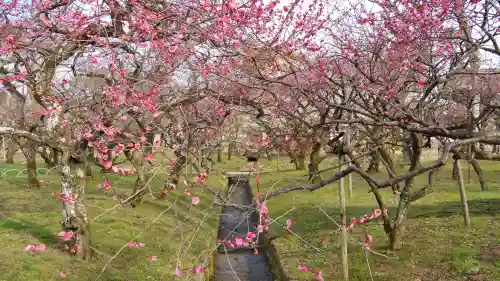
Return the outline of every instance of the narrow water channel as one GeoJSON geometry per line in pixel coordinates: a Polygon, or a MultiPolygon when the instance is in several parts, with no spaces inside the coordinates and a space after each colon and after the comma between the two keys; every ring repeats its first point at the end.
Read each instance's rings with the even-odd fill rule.
{"type": "MultiPolygon", "coordinates": [[[[254,231],[258,221],[258,216],[252,203],[253,199],[252,191],[249,182],[248,173],[228,173],[228,192],[229,204],[234,204],[238,206],[245,206],[244,208],[224,207],[220,218],[219,231],[218,235],[220,240],[229,240],[234,241],[235,236],[245,237],[249,231],[254,231]]],[[[273,277],[267,256],[264,249],[260,247],[258,255],[251,249],[228,249],[221,246],[219,251],[215,254],[214,261],[214,274],[210,281],[273,281],[273,277]]]]}

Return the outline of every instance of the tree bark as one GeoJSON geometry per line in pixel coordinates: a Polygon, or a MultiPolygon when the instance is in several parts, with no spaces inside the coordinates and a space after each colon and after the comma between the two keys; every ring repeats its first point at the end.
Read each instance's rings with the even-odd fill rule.
{"type": "Polygon", "coordinates": [[[133,191],[128,202],[130,202],[131,206],[134,207],[139,203],[140,203],[143,197],[146,193],[146,186],[150,179],[151,166],[147,160],[143,158],[136,157],[134,152],[133,154],[129,149],[124,151],[126,157],[132,164],[137,173],[137,176],[133,191]]]}
{"type": "Polygon", "coordinates": [[[26,140],[23,148],[22,149],[24,156],[25,154],[28,180],[28,185],[29,183],[30,188],[40,188],[40,183],[37,177],[36,151],[37,147],[36,143],[30,140],[26,140]]]}
{"type": "Polygon", "coordinates": [[[310,154],[310,162],[308,166],[309,180],[312,183],[318,183],[321,181],[321,177],[319,173],[318,174],[320,162],[320,154],[321,144],[320,142],[316,142],[313,147],[310,154]]]}
{"type": "MultiPolygon", "coordinates": [[[[411,191],[414,179],[415,178],[410,178],[406,180],[401,192],[395,219],[394,220],[392,228],[389,234],[389,246],[391,250],[399,250],[402,246],[402,240],[405,233],[408,210],[410,203],[411,191]]],[[[411,133],[412,153],[411,161],[409,171],[417,169],[419,165],[421,153],[422,141],[421,137],[415,133],[411,133]]]]}
{"type": "Polygon", "coordinates": [[[173,166],[171,170],[168,178],[165,182],[164,190],[161,193],[158,197],[160,199],[164,199],[169,190],[177,188],[182,171],[188,161],[188,150],[181,147],[173,151],[176,156],[176,159],[174,167],[173,166]]]}
{"type": "Polygon", "coordinates": [[[295,166],[296,170],[304,170],[305,168],[305,155],[304,155],[301,153],[299,153],[295,159],[295,166]]]}
{"type": "Polygon", "coordinates": [[[72,255],[79,255],[88,260],[92,257],[92,253],[90,241],[90,230],[88,222],[86,206],[84,201],[85,179],[83,167],[83,163],[79,163],[71,160],[69,164],[65,164],[61,166],[61,195],[63,200],[62,219],[62,227],[64,232],[72,232],[73,236],[70,240],[65,242],[69,250],[72,255]]]}
{"type": "Polygon", "coordinates": [[[374,172],[379,173],[380,171],[380,161],[378,153],[374,152],[372,156],[370,158],[369,166],[367,170],[365,171],[368,173],[372,173],[374,172]]]}
{"type": "Polygon", "coordinates": [[[232,142],[230,142],[228,146],[228,152],[227,159],[229,162],[232,158],[233,151],[234,147],[234,143],[232,142]]]}
{"type": "Polygon", "coordinates": [[[18,148],[17,144],[10,138],[6,138],[7,145],[5,146],[7,147],[6,152],[6,163],[9,164],[14,164],[14,156],[18,148]]]}
{"type": "Polygon", "coordinates": [[[266,148],[265,151],[267,158],[268,161],[272,161],[272,157],[271,150],[268,148],[266,148]]]}
{"type": "Polygon", "coordinates": [[[44,160],[44,161],[49,168],[52,168],[56,166],[57,164],[57,158],[56,151],[52,149],[47,147],[43,147],[42,151],[40,154],[40,155],[44,160]]]}
{"type": "Polygon", "coordinates": [[[218,148],[217,153],[217,162],[220,163],[222,162],[222,154],[223,154],[222,152],[222,148],[218,148]]]}

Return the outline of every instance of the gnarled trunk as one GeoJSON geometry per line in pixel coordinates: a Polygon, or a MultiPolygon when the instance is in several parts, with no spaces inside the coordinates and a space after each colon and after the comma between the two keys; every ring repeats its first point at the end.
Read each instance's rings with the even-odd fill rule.
{"type": "Polygon", "coordinates": [[[49,168],[52,168],[56,166],[58,161],[57,158],[57,154],[55,150],[48,147],[43,147],[41,152],[40,155],[44,160],[44,161],[49,168]]]}
{"type": "Polygon", "coordinates": [[[222,153],[222,148],[218,148],[217,153],[217,161],[218,163],[222,162],[222,157],[223,151],[222,153]]]}
{"type": "Polygon", "coordinates": [[[5,160],[7,164],[14,164],[14,156],[18,149],[18,147],[16,143],[10,138],[5,137],[6,143],[6,160],[5,160]]]}
{"type": "Polygon", "coordinates": [[[62,227],[64,232],[70,232],[74,235],[67,241],[65,241],[67,247],[71,254],[81,256],[85,259],[89,260],[92,256],[92,252],[90,240],[90,231],[88,223],[87,212],[84,200],[85,181],[84,168],[84,163],[79,163],[76,159],[71,159],[69,164],[64,164],[60,167],[61,179],[61,197],[63,202],[62,215],[62,227]]]}
{"type": "Polygon", "coordinates": [[[232,157],[234,146],[233,142],[230,142],[228,146],[228,153],[227,158],[229,162],[232,158],[232,157]]]}
{"type": "Polygon", "coordinates": [[[26,141],[23,148],[22,149],[23,153],[25,156],[26,160],[26,164],[28,179],[28,183],[31,188],[40,188],[40,183],[37,177],[36,151],[37,148],[36,143],[30,140],[26,140],[26,141]]]}
{"type": "Polygon", "coordinates": [[[379,173],[380,171],[380,160],[379,156],[377,152],[374,152],[371,156],[369,160],[369,165],[367,170],[365,171],[368,173],[375,173],[373,172],[379,173]]]}
{"type": "Polygon", "coordinates": [[[318,183],[321,181],[321,177],[319,173],[318,174],[319,168],[319,166],[321,162],[320,155],[321,143],[317,141],[314,145],[310,154],[310,162],[308,166],[308,170],[309,176],[308,180],[313,183],[318,183]]]}
{"type": "Polygon", "coordinates": [[[176,188],[178,186],[179,180],[180,177],[183,169],[186,165],[188,161],[188,153],[187,149],[181,147],[173,151],[176,156],[176,159],[174,167],[173,166],[171,170],[168,178],[165,183],[164,189],[163,190],[158,197],[160,199],[164,199],[169,190],[176,188]]]}
{"type": "Polygon", "coordinates": [[[305,156],[301,151],[295,158],[295,162],[294,162],[296,170],[304,170],[305,168],[305,156]]]}
{"type": "MultiPolygon", "coordinates": [[[[391,250],[399,250],[402,246],[402,240],[405,233],[408,210],[411,200],[411,191],[414,179],[415,178],[410,178],[405,181],[404,187],[401,190],[400,199],[399,201],[395,219],[394,220],[392,228],[389,233],[389,246],[391,250]]],[[[422,147],[422,140],[420,136],[415,133],[411,133],[412,153],[411,157],[411,161],[409,171],[417,169],[420,163],[420,159],[422,147]]]]}

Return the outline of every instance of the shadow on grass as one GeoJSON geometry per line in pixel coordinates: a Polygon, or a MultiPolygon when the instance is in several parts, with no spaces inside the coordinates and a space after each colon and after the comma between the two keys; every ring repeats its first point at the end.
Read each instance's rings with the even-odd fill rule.
{"type": "Polygon", "coordinates": [[[41,226],[37,224],[29,222],[23,221],[17,222],[19,221],[7,220],[2,220],[0,223],[0,228],[5,229],[10,229],[19,231],[27,233],[35,237],[42,242],[48,245],[54,245],[59,243],[59,239],[54,235],[54,233],[45,229],[41,226]]]}

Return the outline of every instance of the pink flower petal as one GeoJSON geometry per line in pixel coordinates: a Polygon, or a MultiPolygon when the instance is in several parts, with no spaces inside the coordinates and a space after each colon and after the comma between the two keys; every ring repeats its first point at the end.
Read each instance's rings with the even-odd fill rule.
{"type": "Polygon", "coordinates": [[[198,197],[193,197],[192,200],[192,204],[194,205],[198,205],[200,202],[200,198],[198,197]]]}

